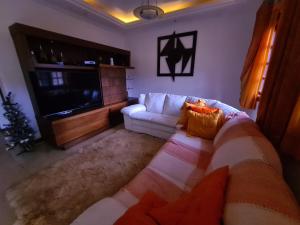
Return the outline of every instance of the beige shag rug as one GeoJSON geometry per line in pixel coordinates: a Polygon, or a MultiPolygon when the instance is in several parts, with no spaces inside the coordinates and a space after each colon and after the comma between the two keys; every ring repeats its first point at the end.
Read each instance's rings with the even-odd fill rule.
{"type": "Polygon", "coordinates": [[[82,213],[86,209],[91,205],[105,197],[110,196],[117,192],[120,188],[126,184],[146,166],[163,144],[163,140],[146,135],[128,131],[124,129],[120,129],[114,133],[96,142],[81,148],[77,153],[63,160],[59,161],[52,166],[32,176],[20,184],[10,188],[7,192],[7,198],[11,206],[15,209],[18,220],[16,221],[15,225],[68,225],[82,213]]]}

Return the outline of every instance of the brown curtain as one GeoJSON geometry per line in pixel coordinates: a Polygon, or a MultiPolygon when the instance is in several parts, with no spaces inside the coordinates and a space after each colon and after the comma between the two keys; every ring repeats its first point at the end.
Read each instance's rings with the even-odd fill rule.
{"type": "Polygon", "coordinates": [[[282,0],[278,2],[277,10],[280,14],[280,18],[276,32],[276,40],[263,91],[259,104],[257,119],[257,123],[265,135],[266,135],[276,148],[295,157],[300,160],[300,126],[299,122],[300,106],[299,100],[300,92],[300,33],[300,0],[282,0]]]}
{"type": "Polygon", "coordinates": [[[272,35],[274,35],[274,24],[272,21],[272,15],[273,5],[272,3],[264,2],[259,9],[256,16],[256,21],[253,35],[251,43],[245,61],[244,66],[241,77],[241,88],[240,103],[241,107],[249,109],[255,109],[257,101],[259,88],[263,75],[268,57],[269,46],[272,40],[272,35]]]}
{"type": "Polygon", "coordinates": [[[295,107],[294,108],[288,127],[283,138],[283,140],[281,144],[281,149],[282,149],[288,154],[293,156],[298,160],[300,160],[300,96],[299,94],[298,100],[295,107]]]}

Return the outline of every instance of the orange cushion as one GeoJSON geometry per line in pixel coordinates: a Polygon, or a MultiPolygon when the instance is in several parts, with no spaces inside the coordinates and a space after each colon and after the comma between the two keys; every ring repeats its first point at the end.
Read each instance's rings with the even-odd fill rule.
{"type": "Polygon", "coordinates": [[[209,113],[214,113],[218,112],[219,109],[218,108],[214,108],[206,106],[201,107],[200,105],[200,107],[196,105],[190,105],[192,106],[188,106],[188,109],[193,111],[195,112],[202,113],[211,114],[209,113]]]}
{"type": "Polygon", "coordinates": [[[197,106],[201,107],[206,106],[206,102],[205,101],[200,99],[201,100],[196,101],[195,103],[187,102],[184,103],[181,109],[181,113],[179,118],[177,124],[179,124],[183,125],[183,128],[186,128],[188,120],[187,113],[189,109],[189,107],[193,106],[197,106]]]}
{"type": "Polygon", "coordinates": [[[216,135],[219,130],[222,126],[224,124],[225,118],[223,111],[220,109],[205,107],[200,108],[198,107],[192,107],[193,110],[188,110],[187,115],[188,119],[187,128],[187,134],[193,136],[198,136],[207,139],[213,139],[216,135]]]}
{"type": "Polygon", "coordinates": [[[127,210],[126,213],[115,222],[114,225],[156,225],[156,223],[151,217],[146,214],[149,210],[159,207],[167,205],[166,201],[165,201],[152,192],[147,192],[138,203],[127,210]]]}
{"type": "Polygon", "coordinates": [[[203,179],[190,193],[186,194],[175,202],[171,203],[159,208],[152,209],[149,213],[160,225],[194,225],[198,224],[209,225],[220,225],[223,213],[224,203],[224,195],[226,187],[228,177],[229,173],[229,168],[227,166],[218,169],[213,172],[205,177],[203,179]]]}

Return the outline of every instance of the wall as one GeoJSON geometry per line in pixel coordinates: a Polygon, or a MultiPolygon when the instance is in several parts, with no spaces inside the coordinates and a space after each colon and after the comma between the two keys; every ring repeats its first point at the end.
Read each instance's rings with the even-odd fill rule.
{"type": "Polygon", "coordinates": [[[204,97],[218,99],[239,108],[240,76],[245,56],[250,43],[256,12],[262,0],[250,0],[242,2],[236,5],[196,15],[183,19],[178,19],[176,23],[172,22],[167,22],[160,24],[150,25],[143,28],[138,28],[128,31],[126,35],[128,45],[131,51],[132,57],[132,64],[136,69],[130,72],[133,79],[132,83],[133,89],[130,94],[137,97],[139,93],[152,92],[165,92],[177,94],[201,96],[204,97]],[[156,77],[157,62],[157,37],[170,34],[174,31],[174,27],[177,33],[197,30],[198,34],[194,76],[181,78],[177,77],[174,83],[170,77],[156,77]]]}
{"type": "MultiPolygon", "coordinates": [[[[76,16],[72,13],[68,13],[62,9],[56,8],[46,4],[42,1],[36,0],[1,0],[0,5],[0,79],[5,92],[12,91],[15,96],[15,100],[20,103],[25,113],[31,121],[35,129],[38,130],[34,114],[28,93],[25,84],[13,42],[8,29],[9,26],[16,22],[38,27],[52,31],[100,43],[117,47],[124,48],[125,46],[123,35],[120,31],[106,25],[97,24],[84,19],[80,15],[76,16]]],[[[0,109],[0,124],[3,124],[5,121],[2,115],[3,111],[1,106],[0,109]]],[[[39,132],[37,132],[37,136],[39,136],[39,132]]]]}
{"type": "MultiPolygon", "coordinates": [[[[76,15],[59,8],[46,4],[47,0],[0,0],[0,83],[5,92],[13,91],[16,101],[20,103],[25,113],[31,121],[34,128],[38,130],[29,96],[25,84],[13,42],[8,29],[10,25],[16,22],[22,23],[100,43],[131,50],[132,56],[132,65],[137,68],[130,72],[134,78],[131,85],[134,89],[130,93],[133,97],[143,92],[166,92],[178,94],[193,95],[218,99],[237,107],[240,88],[239,76],[243,65],[243,61],[251,38],[252,29],[255,18],[255,13],[261,0],[242,0],[240,5],[203,13],[199,15],[177,20],[176,25],[172,22],[162,22],[140,28],[131,29],[127,31],[124,40],[124,32],[106,24],[99,24],[83,18],[84,15],[76,15]],[[195,69],[194,77],[178,78],[173,83],[169,77],[156,77],[157,37],[172,33],[175,29],[177,33],[193,30],[198,30],[198,34],[195,69]]],[[[4,123],[2,108],[0,106],[0,125],[4,123]]]]}

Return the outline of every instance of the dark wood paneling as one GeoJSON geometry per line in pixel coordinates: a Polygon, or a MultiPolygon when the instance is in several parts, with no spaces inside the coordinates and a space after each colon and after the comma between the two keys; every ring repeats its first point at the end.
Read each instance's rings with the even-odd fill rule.
{"type": "Polygon", "coordinates": [[[10,31],[13,33],[21,33],[24,35],[29,36],[33,36],[43,38],[45,38],[56,41],[65,42],[69,44],[79,45],[88,48],[92,48],[96,49],[110,52],[118,54],[125,54],[129,56],[130,56],[130,52],[126,50],[121,49],[105,45],[96,43],[89,41],[61,34],[30,26],[18,23],[16,23],[11,26],[10,27],[10,31]]]}
{"type": "Polygon", "coordinates": [[[103,96],[103,102],[105,106],[120,102],[126,100],[127,100],[126,79],[126,72],[125,68],[113,67],[101,67],[100,65],[100,72],[102,84],[103,96]]]}

